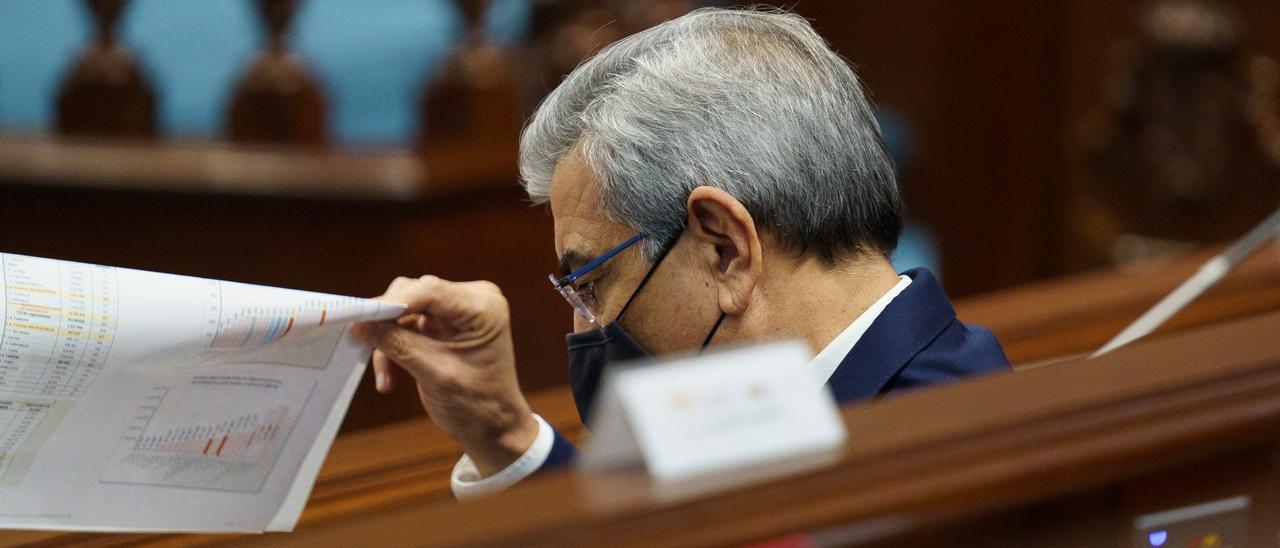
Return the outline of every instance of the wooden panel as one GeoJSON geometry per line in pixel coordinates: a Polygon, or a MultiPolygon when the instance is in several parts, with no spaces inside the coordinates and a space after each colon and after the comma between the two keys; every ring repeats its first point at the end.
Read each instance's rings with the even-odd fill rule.
{"type": "MultiPolygon", "coordinates": [[[[1047,245],[1053,249],[1051,271],[1062,272],[1089,266],[1078,249],[1087,245],[1069,221],[1071,203],[1069,192],[1087,176],[1083,172],[1091,132],[1104,114],[1108,94],[1112,92],[1116,62],[1127,39],[1135,36],[1141,11],[1148,3],[1141,0],[1098,2],[1090,0],[1069,0],[1049,3],[1053,12],[1052,54],[1046,80],[1053,93],[1046,115],[1052,116],[1051,132],[1040,146],[1053,148],[1040,184],[1051,186],[1052,205],[1042,214],[1052,233],[1047,245]]],[[[1250,55],[1259,54],[1280,60],[1280,34],[1273,31],[1280,26],[1280,11],[1273,0],[1226,0],[1218,3],[1236,10],[1241,16],[1250,55]]]]}
{"type": "MultiPolygon", "coordinates": [[[[889,0],[799,2],[794,9],[809,18],[832,46],[854,64],[876,103],[902,112],[913,126],[916,140],[914,154],[901,173],[909,213],[933,229],[941,249],[945,287],[956,297],[963,297],[1077,271],[1083,266],[1072,254],[1079,243],[1069,229],[1067,191],[1080,176],[1088,124],[1104,107],[1116,47],[1135,30],[1143,0],[1108,2],[1069,0],[961,2],[905,2],[889,0]]],[[[1280,15],[1273,0],[1227,0],[1244,15],[1254,51],[1280,59],[1280,15]]]]}
{"type": "Polygon", "coordinates": [[[816,29],[854,65],[876,103],[902,111],[914,127],[916,151],[901,175],[909,213],[933,229],[943,260],[943,284],[956,297],[1037,280],[1048,275],[1049,227],[1046,223],[1050,194],[1045,164],[1051,153],[1050,101],[1051,43],[1056,23],[1049,17],[1053,2],[1009,0],[978,2],[904,2],[893,0],[862,0],[855,2],[802,2],[795,5],[798,12],[813,19],[816,29]]]}

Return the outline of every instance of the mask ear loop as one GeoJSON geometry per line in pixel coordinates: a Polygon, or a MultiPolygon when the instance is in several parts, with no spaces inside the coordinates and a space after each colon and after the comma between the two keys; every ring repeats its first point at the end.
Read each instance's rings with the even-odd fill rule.
{"type": "MultiPolygon", "coordinates": [[[[669,252],[673,249],[679,238],[679,232],[672,240],[665,245],[656,259],[654,264],[642,279],[640,283],[631,295],[617,316],[614,321],[619,322],[636,297],[656,271],[669,252]]],[[[722,312],[700,346],[698,352],[699,355],[707,348],[721,325],[727,314],[722,312]]]]}
{"type": "Polygon", "coordinates": [[[664,245],[653,265],[642,279],[640,283],[628,299],[614,321],[620,321],[622,317],[643,288],[654,274],[662,262],[675,245],[678,240],[681,233],[677,233],[677,235],[664,245]]]}
{"type": "Polygon", "coordinates": [[[717,320],[703,342],[698,351],[699,356],[708,347],[712,339],[718,330],[726,316],[726,313],[722,311],[717,320]]]}

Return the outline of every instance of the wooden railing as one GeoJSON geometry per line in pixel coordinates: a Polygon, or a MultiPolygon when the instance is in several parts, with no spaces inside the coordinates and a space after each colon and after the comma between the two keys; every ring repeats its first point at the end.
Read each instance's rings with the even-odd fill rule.
{"type": "MultiPolygon", "coordinates": [[[[1179,259],[1123,270],[1101,271],[1040,282],[961,300],[955,304],[961,320],[990,328],[997,336],[1015,367],[1032,367],[1045,361],[1091,352],[1099,347],[1191,275],[1218,249],[1200,251],[1179,259]]],[[[1156,333],[1170,333],[1190,327],[1280,309],[1280,245],[1266,245],[1156,333]]]]}

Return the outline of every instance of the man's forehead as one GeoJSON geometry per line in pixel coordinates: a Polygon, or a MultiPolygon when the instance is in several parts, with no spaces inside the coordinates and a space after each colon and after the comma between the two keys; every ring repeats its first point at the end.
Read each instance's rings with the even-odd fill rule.
{"type": "Polygon", "coordinates": [[[558,218],[573,215],[580,215],[584,209],[597,209],[600,202],[598,182],[594,174],[577,153],[569,153],[557,164],[553,174],[550,195],[552,214],[558,218]]]}
{"type": "Polygon", "coordinates": [[[596,251],[598,247],[605,244],[617,227],[603,215],[600,188],[595,175],[578,155],[570,153],[558,163],[554,172],[550,195],[550,204],[555,227],[556,252],[559,257],[571,251],[581,254],[589,254],[596,251]]]}

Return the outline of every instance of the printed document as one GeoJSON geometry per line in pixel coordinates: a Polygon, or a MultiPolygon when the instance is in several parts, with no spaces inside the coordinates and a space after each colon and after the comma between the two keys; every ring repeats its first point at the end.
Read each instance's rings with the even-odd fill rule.
{"type": "Polygon", "coordinates": [[[352,322],[398,318],[405,307],[377,301],[0,253],[0,475],[0,528],[118,531],[276,531],[293,529],[361,377],[371,351],[348,333],[352,322]]]}

